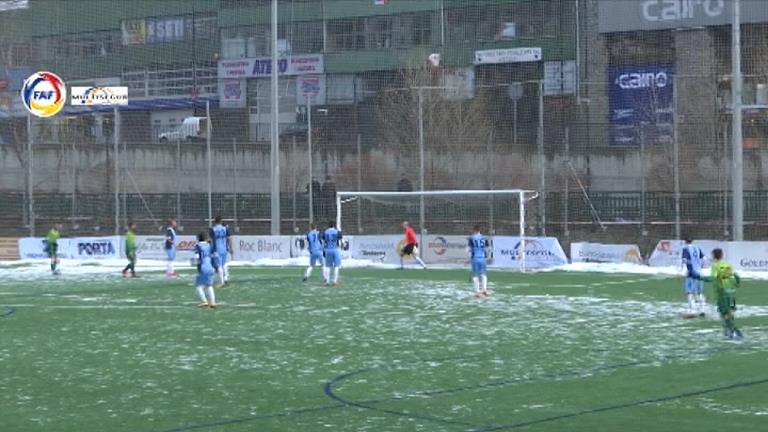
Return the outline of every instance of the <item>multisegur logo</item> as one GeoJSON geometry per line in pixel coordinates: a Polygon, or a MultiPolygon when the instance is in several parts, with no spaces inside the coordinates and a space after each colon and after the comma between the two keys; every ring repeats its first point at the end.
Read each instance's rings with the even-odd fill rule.
{"type": "Polygon", "coordinates": [[[21,91],[21,99],[26,109],[32,114],[36,116],[45,118],[54,116],[64,107],[66,100],[66,86],[61,78],[52,72],[42,71],[31,75],[25,81],[21,91]]]}
{"type": "Polygon", "coordinates": [[[111,105],[128,105],[128,87],[96,87],[72,87],[71,104],[76,106],[111,105]]]}

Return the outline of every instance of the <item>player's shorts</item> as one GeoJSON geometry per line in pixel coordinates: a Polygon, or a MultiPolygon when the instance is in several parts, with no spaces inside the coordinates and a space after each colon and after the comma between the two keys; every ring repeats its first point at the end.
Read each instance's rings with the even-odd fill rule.
{"type": "Polygon", "coordinates": [[[199,272],[196,277],[196,286],[212,286],[213,284],[214,274],[211,270],[211,272],[199,272]]]}
{"type": "Polygon", "coordinates": [[[412,255],[415,253],[414,252],[418,253],[417,245],[413,244],[406,244],[402,249],[402,255],[412,255]]]}
{"type": "Polygon", "coordinates": [[[135,264],[137,260],[137,258],[136,251],[126,251],[126,256],[129,261],[131,264],[135,264]]]}
{"type": "Polygon", "coordinates": [[[480,260],[480,259],[475,260],[474,258],[471,263],[472,271],[472,275],[474,276],[478,276],[485,275],[487,272],[487,268],[485,259],[480,260]]]}
{"type": "Polygon", "coordinates": [[[703,281],[689,277],[686,277],[684,283],[684,289],[687,294],[701,294],[703,291],[703,281]]]}
{"type": "Polygon", "coordinates": [[[718,293],[717,306],[718,311],[721,315],[725,315],[736,308],[736,298],[734,290],[723,290],[718,293]]]}
{"type": "Polygon", "coordinates": [[[58,244],[46,244],[45,250],[49,258],[55,258],[57,255],[58,248],[58,244]]]}
{"type": "Polygon", "coordinates": [[[325,250],[325,265],[328,267],[341,267],[341,252],[337,249],[325,250]]]}
{"type": "Polygon", "coordinates": [[[176,255],[176,249],[174,248],[169,248],[171,249],[166,249],[166,253],[167,259],[171,261],[175,259],[176,255]]]}
{"type": "Polygon", "coordinates": [[[318,252],[316,253],[311,253],[310,256],[310,266],[314,266],[318,263],[323,266],[324,261],[323,257],[322,252],[318,252]]]}
{"type": "Polygon", "coordinates": [[[225,266],[228,262],[228,253],[226,252],[222,252],[224,253],[218,252],[214,258],[214,267],[217,267],[216,268],[225,266]]]}

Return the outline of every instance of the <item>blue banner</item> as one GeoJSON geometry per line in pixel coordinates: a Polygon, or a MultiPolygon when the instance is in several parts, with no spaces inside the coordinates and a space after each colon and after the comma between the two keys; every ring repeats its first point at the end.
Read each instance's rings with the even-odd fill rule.
{"type": "Polygon", "coordinates": [[[610,101],[611,145],[639,145],[641,139],[647,144],[665,144],[672,143],[674,136],[674,65],[650,65],[648,66],[619,66],[609,68],[610,91],[609,95],[610,101]]]}

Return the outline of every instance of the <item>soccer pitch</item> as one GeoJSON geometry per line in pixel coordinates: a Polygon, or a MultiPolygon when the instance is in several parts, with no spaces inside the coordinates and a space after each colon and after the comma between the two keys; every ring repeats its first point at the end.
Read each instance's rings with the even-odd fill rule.
{"type": "Polygon", "coordinates": [[[768,282],[745,280],[739,292],[739,319],[746,338],[739,343],[722,339],[719,321],[712,314],[704,319],[683,320],[679,316],[682,292],[680,278],[620,274],[491,272],[491,298],[473,299],[467,270],[425,270],[343,269],[340,288],[323,287],[317,270],[309,284],[301,284],[299,268],[233,268],[233,284],[217,291],[220,309],[198,310],[191,271],[172,281],[155,272],[134,281],[107,274],[28,278],[5,277],[0,284],[0,328],[4,340],[0,349],[0,431],[447,431],[642,431],[763,430],[768,422],[768,282]]]}

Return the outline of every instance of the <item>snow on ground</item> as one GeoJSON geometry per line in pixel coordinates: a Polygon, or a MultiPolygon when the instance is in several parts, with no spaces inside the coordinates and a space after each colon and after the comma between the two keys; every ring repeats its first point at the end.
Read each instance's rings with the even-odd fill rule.
{"type": "MultiPolygon", "coordinates": [[[[572,263],[545,269],[537,269],[536,272],[550,272],[557,271],[614,274],[631,274],[664,277],[680,277],[684,275],[683,270],[678,267],[651,267],[643,265],[624,263],[572,263]]],[[[62,260],[60,268],[63,275],[73,275],[118,274],[127,263],[125,259],[108,259],[104,260],[62,260]]],[[[49,260],[18,260],[0,262],[0,278],[9,279],[32,279],[50,274],[49,260]]],[[[287,259],[260,259],[252,262],[240,261],[234,261],[229,264],[234,267],[264,267],[307,266],[307,257],[296,257],[287,259]]],[[[373,268],[390,269],[397,268],[397,265],[356,259],[344,259],[343,268],[373,268]]],[[[140,259],[137,264],[137,272],[160,271],[165,270],[165,261],[140,259]]],[[[739,273],[743,278],[758,280],[768,280],[768,272],[750,272],[744,271],[739,273]]],[[[193,269],[187,262],[176,262],[177,269],[193,269]]],[[[457,268],[457,266],[443,265],[429,267],[442,269],[457,268]]],[[[505,269],[490,269],[505,271],[505,269]]],[[[511,271],[515,269],[506,269],[511,271]]]]}

